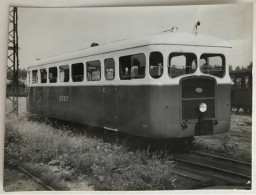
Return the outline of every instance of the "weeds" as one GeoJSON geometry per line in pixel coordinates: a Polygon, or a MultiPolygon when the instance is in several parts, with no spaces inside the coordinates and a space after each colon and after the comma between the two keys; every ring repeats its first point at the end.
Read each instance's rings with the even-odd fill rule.
{"type": "MultiPolygon", "coordinates": [[[[33,174],[37,175],[46,183],[60,190],[68,190],[70,185],[66,185],[75,181],[84,182],[84,180],[94,187],[95,190],[162,190],[179,189],[180,185],[183,189],[193,186],[196,182],[184,178],[176,175],[172,172],[173,163],[167,163],[170,158],[166,153],[165,148],[161,150],[155,150],[145,142],[123,136],[116,137],[102,131],[96,131],[89,128],[84,129],[84,126],[46,118],[41,116],[33,115],[27,115],[24,110],[17,116],[11,113],[6,117],[5,158],[5,166],[12,166],[22,165],[33,174]]],[[[218,136],[202,137],[196,140],[196,147],[225,152],[242,158],[246,158],[250,157],[250,151],[237,145],[237,142],[230,136],[218,136]]]]}
{"type": "Polygon", "coordinates": [[[153,153],[149,152],[150,148],[146,149],[129,150],[121,143],[126,141],[116,138],[117,142],[114,141],[110,143],[106,142],[100,137],[87,136],[87,133],[79,132],[74,133],[76,128],[73,124],[69,126],[64,123],[61,123],[41,117],[31,115],[27,117],[26,113],[22,113],[17,117],[11,114],[7,117],[6,122],[5,161],[6,159],[6,165],[12,166],[21,165],[34,174],[38,176],[46,183],[58,189],[67,189],[65,182],[73,180],[83,177],[87,181],[97,190],[156,190],[175,189],[175,184],[177,177],[171,172],[173,164],[166,164],[161,152],[153,153]]]}
{"type": "Polygon", "coordinates": [[[196,139],[195,144],[195,148],[198,149],[206,149],[209,151],[220,153],[224,155],[229,157],[238,159],[238,160],[250,162],[251,160],[251,147],[249,142],[247,143],[241,143],[237,138],[232,136],[227,133],[223,135],[219,135],[211,136],[212,137],[207,136],[201,137],[196,139]]]}

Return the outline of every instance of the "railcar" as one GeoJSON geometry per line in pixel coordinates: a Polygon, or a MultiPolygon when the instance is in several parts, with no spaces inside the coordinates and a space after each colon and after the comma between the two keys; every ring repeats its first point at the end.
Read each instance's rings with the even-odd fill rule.
{"type": "Polygon", "coordinates": [[[243,109],[245,113],[251,113],[252,109],[252,71],[250,70],[240,70],[238,71],[232,71],[230,72],[231,80],[232,78],[234,84],[232,85],[231,92],[231,107],[237,110],[237,113],[241,107],[243,109]]]}
{"type": "Polygon", "coordinates": [[[70,121],[87,125],[144,137],[161,139],[170,138],[179,138],[190,139],[194,136],[205,135],[210,135],[227,132],[230,126],[230,110],[231,106],[230,97],[231,81],[227,67],[228,61],[227,57],[231,47],[227,41],[217,38],[198,34],[166,32],[158,34],[125,40],[102,45],[94,44],[89,48],[39,61],[27,69],[28,78],[27,93],[27,110],[31,113],[43,115],[53,118],[70,121]]]}

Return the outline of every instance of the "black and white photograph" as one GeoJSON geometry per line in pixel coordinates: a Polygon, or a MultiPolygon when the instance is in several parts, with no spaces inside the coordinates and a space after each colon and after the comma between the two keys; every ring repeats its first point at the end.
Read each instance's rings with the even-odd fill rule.
{"type": "Polygon", "coordinates": [[[8,45],[4,78],[5,87],[4,102],[1,107],[4,111],[3,176],[3,192],[63,191],[74,192],[83,191],[90,192],[97,191],[118,192],[137,191],[141,192],[152,191],[176,192],[182,190],[209,190],[213,193],[220,190],[248,192],[252,190],[252,141],[253,33],[253,1],[244,3],[135,6],[43,7],[10,6],[8,18],[8,45]]]}

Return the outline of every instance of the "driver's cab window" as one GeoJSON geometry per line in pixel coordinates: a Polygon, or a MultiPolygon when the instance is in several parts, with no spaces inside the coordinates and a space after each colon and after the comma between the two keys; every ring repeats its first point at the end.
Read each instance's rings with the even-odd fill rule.
{"type": "Polygon", "coordinates": [[[169,56],[169,61],[168,72],[170,77],[174,78],[182,75],[194,73],[196,71],[197,65],[197,58],[195,54],[191,53],[182,53],[174,52],[176,53],[171,53],[169,56]]]}

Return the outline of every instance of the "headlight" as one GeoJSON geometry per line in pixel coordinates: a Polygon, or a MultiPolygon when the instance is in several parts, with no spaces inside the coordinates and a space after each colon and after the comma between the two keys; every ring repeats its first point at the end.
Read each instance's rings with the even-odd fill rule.
{"type": "Polygon", "coordinates": [[[207,108],[207,105],[205,103],[201,103],[199,106],[200,113],[201,112],[203,113],[206,112],[207,108]]]}

